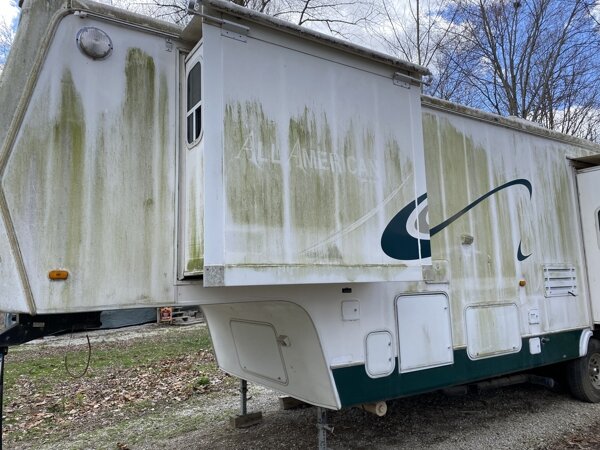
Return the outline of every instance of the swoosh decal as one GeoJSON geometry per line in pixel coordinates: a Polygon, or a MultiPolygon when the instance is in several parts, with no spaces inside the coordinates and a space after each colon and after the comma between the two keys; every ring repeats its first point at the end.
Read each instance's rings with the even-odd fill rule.
{"type": "Polygon", "coordinates": [[[492,195],[502,190],[515,185],[521,185],[525,186],[528,190],[531,198],[532,194],[532,185],[528,180],[524,179],[516,179],[500,186],[488,192],[448,219],[436,226],[431,228],[430,232],[431,236],[436,234],[442,230],[483,201],[492,195]]]}
{"type": "Polygon", "coordinates": [[[530,257],[531,255],[531,253],[527,255],[523,255],[521,247],[522,243],[523,242],[520,242],[518,247],[517,256],[518,261],[523,261],[530,257]]]}
{"type": "MultiPolygon", "coordinates": [[[[418,206],[427,198],[427,194],[422,194],[415,202],[411,202],[396,214],[388,224],[383,233],[381,239],[381,248],[389,257],[400,260],[413,260],[421,258],[427,258],[431,256],[431,251],[430,240],[426,239],[419,240],[410,234],[407,229],[408,225],[408,219],[418,206]],[[419,241],[421,248],[421,253],[419,256],[419,241]]],[[[477,199],[455,214],[441,223],[430,229],[430,236],[433,236],[454,222],[487,198],[504,189],[517,185],[521,185],[527,188],[531,199],[532,195],[532,184],[526,179],[515,179],[493,189],[477,199]]],[[[520,262],[526,259],[532,254],[526,256],[522,254],[520,242],[517,256],[520,262]]]]}

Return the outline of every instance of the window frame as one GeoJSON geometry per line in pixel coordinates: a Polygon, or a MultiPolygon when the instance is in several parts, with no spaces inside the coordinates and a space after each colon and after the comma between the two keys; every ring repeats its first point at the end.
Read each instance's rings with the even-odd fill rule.
{"type": "Polygon", "coordinates": [[[202,67],[203,61],[199,52],[186,62],[185,93],[185,142],[188,149],[190,149],[197,145],[199,141],[203,138],[204,129],[203,124],[203,84],[202,67]],[[200,98],[198,102],[188,108],[190,82],[189,82],[191,73],[198,65],[200,72],[200,98]],[[189,142],[189,118],[192,117],[192,133],[193,139],[189,142]],[[196,118],[199,113],[200,119],[199,118],[200,129],[196,136],[197,129],[195,127],[197,122],[196,118]]]}

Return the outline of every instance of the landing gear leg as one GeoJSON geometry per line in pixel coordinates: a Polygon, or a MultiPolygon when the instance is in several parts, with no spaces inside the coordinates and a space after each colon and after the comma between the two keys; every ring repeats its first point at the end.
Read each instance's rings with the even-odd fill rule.
{"type": "Polygon", "coordinates": [[[247,395],[248,389],[246,380],[240,379],[240,415],[230,417],[230,424],[235,428],[243,428],[255,425],[262,421],[262,412],[248,413],[247,410],[247,395]]]}
{"type": "Polygon", "coordinates": [[[325,408],[317,407],[317,417],[318,439],[318,450],[327,450],[327,442],[326,444],[327,437],[326,432],[333,432],[333,427],[330,427],[327,423],[327,411],[325,408]]]}
{"type": "Polygon", "coordinates": [[[240,415],[243,416],[247,414],[247,380],[240,379],[240,415]]]}

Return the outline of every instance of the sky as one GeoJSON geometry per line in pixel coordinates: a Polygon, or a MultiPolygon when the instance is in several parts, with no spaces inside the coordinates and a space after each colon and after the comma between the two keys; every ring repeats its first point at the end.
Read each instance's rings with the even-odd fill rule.
{"type": "Polygon", "coordinates": [[[0,73],[1,73],[9,51],[11,42],[17,27],[20,10],[17,5],[17,0],[0,0],[0,73]]]}
{"type": "Polygon", "coordinates": [[[16,24],[15,20],[19,13],[19,9],[16,5],[16,1],[12,0],[0,0],[0,21],[3,21],[9,24],[16,24]]]}

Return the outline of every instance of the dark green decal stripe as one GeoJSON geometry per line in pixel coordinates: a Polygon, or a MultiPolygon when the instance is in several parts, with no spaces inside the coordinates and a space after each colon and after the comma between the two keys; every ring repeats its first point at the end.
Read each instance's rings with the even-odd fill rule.
{"type": "MultiPolygon", "coordinates": [[[[412,214],[423,201],[428,197],[426,193],[418,197],[416,201],[411,202],[399,211],[392,219],[386,227],[381,238],[381,247],[385,254],[392,258],[400,260],[412,260],[419,259],[419,257],[426,258],[431,256],[430,240],[426,239],[417,239],[408,232],[408,221],[412,214]],[[421,246],[421,254],[419,254],[419,243],[421,246]]],[[[430,229],[430,235],[433,236],[454,222],[489,197],[500,191],[515,185],[521,185],[527,188],[531,199],[532,193],[532,184],[526,179],[515,179],[493,189],[480,197],[452,216],[448,219],[430,229]]],[[[522,261],[531,255],[523,256],[519,247],[519,261],[522,261]]]]}
{"type": "Polygon", "coordinates": [[[455,221],[489,197],[502,190],[515,185],[522,185],[528,189],[531,199],[532,195],[532,185],[527,179],[516,179],[495,188],[477,199],[448,219],[430,229],[431,236],[435,235],[455,221]]]}
{"type": "Polygon", "coordinates": [[[523,338],[521,352],[479,360],[470,360],[465,349],[454,351],[454,364],[445,366],[402,374],[398,373],[398,361],[396,358],[396,369],[391,375],[381,378],[370,378],[367,374],[364,365],[333,369],[333,375],[343,407],[357,404],[401,397],[426,392],[453,385],[457,385],[555,363],[579,357],[579,345],[581,330],[546,335],[542,347],[542,353],[532,356],[529,351],[529,338],[523,338]]]}

